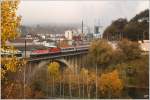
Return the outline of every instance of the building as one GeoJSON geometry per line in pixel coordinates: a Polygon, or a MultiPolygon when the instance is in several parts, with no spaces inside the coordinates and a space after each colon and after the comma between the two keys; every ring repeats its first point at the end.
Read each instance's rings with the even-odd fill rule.
{"type": "Polygon", "coordinates": [[[94,26],[94,34],[93,34],[95,38],[102,38],[102,26],[94,26]]]}
{"type": "Polygon", "coordinates": [[[34,40],[34,44],[37,45],[42,45],[48,47],[56,46],[56,42],[50,39],[40,39],[38,40],[34,40]]]}
{"type": "Polygon", "coordinates": [[[69,30],[65,31],[65,38],[68,40],[72,40],[73,38],[73,31],[69,30]]]}
{"type": "Polygon", "coordinates": [[[139,18],[138,22],[143,22],[144,21],[149,22],[149,17],[145,17],[140,19],[139,18]]]}
{"type": "Polygon", "coordinates": [[[6,42],[6,45],[11,46],[11,45],[16,46],[22,46],[23,45],[24,46],[25,45],[25,41],[26,41],[26,45],[33,45],[34,43],[33,44],[33,39],[31,39],[25,38],[27,39],[23,38],[17,38],[17,39],[9,41],[6,42]]]}
{"type": "Polygon", "coordinates": [[[40,36],[43,38],[41,39],[46,39],[46,36],[44,35],[40,36]]]}
{"type": "Polygon", "coordinates": [[[150,52],[150,40],[143,40],[143,43],[142,41],[138,41],[139,44],[140,42],[140,46],[143,52],[144,51],[146,53],[150,52]]]}
{"type": "Polygon", "coordinates": [[[88,33],[86,36],[86,40],[88,41],[92,41],[94,37],[92,33],[88,33]]]}

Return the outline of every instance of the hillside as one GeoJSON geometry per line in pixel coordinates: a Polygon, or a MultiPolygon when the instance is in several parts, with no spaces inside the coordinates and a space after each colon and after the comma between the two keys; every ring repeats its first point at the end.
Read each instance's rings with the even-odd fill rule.
{"type": "Polygon", "coordinates": [[[147,9],[143,11],[136,15],[132,18],[130,19],[132,20],[128,21],[126,20],[128,19],[120,18],[112,22],[112,24],[106,28],[103,34],[103,38],[109,38],[107,37],[111,38],[117,36],[117,34],[122,34],[120,35],[124,38],[128,38],[130,40],[134,41],[146,39],[149,39],[149,20],[148,22],[149,18],[149,9],[147,9]]]}

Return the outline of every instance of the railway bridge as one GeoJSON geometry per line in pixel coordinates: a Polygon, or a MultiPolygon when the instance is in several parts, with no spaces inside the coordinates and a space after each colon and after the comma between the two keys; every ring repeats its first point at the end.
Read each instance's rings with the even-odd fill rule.
{"type": "Polygon", "coordinates": [[[86,50],[85,48],[83,49],[78,50],[63,52],[64,53],[60,53],[48,55],[41,56],[43,55],[39,56],[41,57],[29,58],[27,59],[28,63],[26,65],[26,74],[28,78],[34,76],[34,74],[38,71],[36,70],[40,70],[40,68],[45,67],[47,67],[49,63],[54,62],[54,61],[59,63],[61,67],[60,66],[60,70],[62,70],[66,67],[69,67],[73,69],[75,73],[78,73],[81,67],[82,67],[86,66],[87,60],[88,47],[86,50]]]}

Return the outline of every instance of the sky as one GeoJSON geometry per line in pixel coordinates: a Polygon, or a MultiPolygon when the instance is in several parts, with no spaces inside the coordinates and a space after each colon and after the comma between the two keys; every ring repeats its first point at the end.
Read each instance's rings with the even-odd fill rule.
{"type": "Polygon", "coordinates": [[[147,0],[101,0],[97,1],[97,0],[92,1],[86,0],[80,1],[76,0],[78,1],[73,0],[71,1],[64,0],[66,1],[50,1],[46,0],[42,1],[42,0],[39,1],[35,0],[36,1],[31,0],[27,1],[23,0],[19,5],[19,7],[17,13],[22,16],[22,24],[25,25],[47,24],[51,24],[54,23],[59,24],[63,23],[65,24],[70,23],[74,24],[79,23],[83,20],[84,24],[85,24],[88,26],[99,25],[104,27],[110,24],[112,21],[117,19],[118,18],[126,18],[129,20],[137,14],[142,11],[149,7],[149,1],[147,0]]]}

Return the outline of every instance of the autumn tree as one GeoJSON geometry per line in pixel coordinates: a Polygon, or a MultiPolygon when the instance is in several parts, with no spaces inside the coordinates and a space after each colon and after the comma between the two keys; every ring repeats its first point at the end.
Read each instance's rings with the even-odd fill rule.
{"type": "Polygon", "coordinates": [[[16,14],[16,13],[20,0],[2,0],[1,3],[1,48],[2,46],[1,51],[3,48],[4,52],[6,50],[13,53],[11,57],[3,57],[1,58],[2,62],[1,65],[2,65],[1,69],[2,75],[2,85],[3,89],[2,89],[4,96],[2,97],[7,98],[23,98],[23,95],[21,95],[23,90],[24,89],[18,87],[23,87],[23,73],[22,75],[23,68],[26,63],[26,61],[19,60],[18,58],[13,55],[16,50],[13,46],[7,46],[5,42],[8,40],[12,40],[16,38],[19,34],[19,29],[20,25],[21,17],[16,14]],[[5,91],[5,87],[10,87],[9,90],[9,92],[5,91]]]}
{"type": "Polygon", "coordinates": [[[115,70],[109,73],[102,74],[99,79],[98,84],[98,88],[101,94],[100,96],[105,97],[103,98],[108,98],[106,97],[111,98],[118,98],[121,94],[123,87],[123,83],[121,79],[119,78],[119,74],[117,70],[115,70]]]}
{"type": "Polygon", "coordinates": [[[133,60],[141,57],[141,49],[139,43],[130,41],[126,39],[125,39],[121,41],[117,44],[118,48],[118,51],[119,49],[122,54],[122,59],[127,60],[133,60]]]}
{"type": "Polygon", "coordinates": [[[2,88],[3,86],[2,91],[3,91],[2,94],[4,98],[23,98],[23,93],[22,95],[23,90],[22,86],[23,87],[22,81],[23,83],[23,73],[22,75],[24,66],[26,63],[26,62],[24,59],[23,61],[18,59],[19,58],[13,57],[11,58],[4,58],[0,59],[2,60],[1,66],[1,70],[2,74],[1,72],[2,78],[1,76],[2,80],[1,78],[2,82],[2,88]],[[9,87],[9,93],[6,89],[6,87],[9,87]]]}
{"type": "Polygon", "coordinates": [[[59,63],[55,62],[53,62],[49,64],[48,67],[48,72],[49,74],[52,78],[53,86],[52,90],[54,92],[52,92],[54,96],[55,90],[55,84],[54,83],[56,79],[58,79],[60,72],[59,74],[59,70],[60,66],[59,63]]]}
{"type": "Polygon", "coordinates": [[[18,81],[13,82],[9,81],[8,80],[7,85],[4,86],[3,84],[2,91],[2,98],[8,99],[12,98],[10,99],[17,99],[18,97],[18,99],[23,97],[23,95],[24,95],[22,91],[23,87],[23,85],[18,81]]]}
{"type": "MultiPolygon", "coordinates": [[[[93,64],[94,67],[95,65],[96,78],[95,85],[97,88],[97,82],[98,78],[97,77],[99,71],[101,74],[102,70],[103,67],[104,69],[104,65],[106,67],[109,63],[110,65],[110,62],[112,59],[113,48],[111,46],[108,42],[109,41],[103,40],[96,40],[94,41],[93,41],[90,47],[89,54],[89,58],[93,64]],[[100,69],[98,72],[98,68],[100,69]]],[[[95,97],[97,98],[97,94],[98,92],[96,87],[96,92],[95,96],[96,95],[95,97]]]]}
{"type": "MultiPolygon", "coordinates": [[[[2,0],[1,3],[1,45],[2,49],[4,47],[6,47],[5,42],[8,40],[14,39],[17,36],[19,29],[21,19],[20,17],[16,15],[17,8],[19,4],[20,1],[18,0],[2,0]]],[[[4,71],[4,68],[1,68],[1,70],[2,74],[5,74],[7,69],[10,69],[10,66],[12,70],[13,67],[13,72],[15,68],[17,64],[16,65],[17,61],[16,63],[12,63],[12,66],[9,65],[11,65],[10,63],[12,61],[7,59],[7,62],[8,64],[5,65],[7,66],[3,65],[6,67],[4,71]],[[9,60],[10,62],[8,62],[9,60]]],[[[12,59],[16,61],[16,58],[14,58],[12,59]]],[[[5,75],[1,75],[3,76],[5,75]]]]}
{"type": "Polygon", "coordinates": [[[59,63],[55,62],[53,62],[48,65],[48,70],[49,74],[54,76],[57,77],[58,77],[59,73],[59,67],[60,67],[59,63]]]}
{"type": "Polygon", "coordinates": [[[87,84],[87,98],[92,98],[94,93],[95,93],[95,88],[94,88],[96,80],[95,81],[96,77],[97,77],[95,72],[89,71],[88,75],[86,76],[87,78],[86,82],[87,80],[86,86],[87,84]],[[94,91],[93,92],[93,90],[94,90],[94,91]]]}
{"type": "Polygon", "coordinates": [[[111,62],[112,57],[113,49],[109,43],[107,42],[109,41],[103,40],[97,40],[93,42],[92,43],[90,48],[89,55],[90,59],[97,65],[101,67],[105,65],[109,64],[110,60],[111,62]]]}
{"type": "Polygon", "coordinates": [[[88,69],[82,68],[80,72],[80,80],[79,80],[81,84],[82,88],[82,92],[81,90],[83,98],[91,98],[95,97],[95,90],[96,86],[95,88],[96,77],[97,77],[95,72],[91,71],[92,70],[89,71],[88,69]]]}
{"type": "Polygon", "coordinates": [[[71,98],[73,95],[76,96],[79,94],[76,92],[75,91],[77,90],[78,80],[78,76],[75,74],[73,73],[75,73],[73,69],[71,68],[66,68],[63,72],[63,88],[66,89],[62,92],[65,92],[62,94],[67,95],[69,95],[71,98]]]}
{"type": "Polygon", "coordinates": [[[85,93],[85,86],[89,85],[88,84],[88,70],[84,68],[82,68],[80,72],[80,81],[82,85],[82,95],[84,99],[85,93]]]}
{"type": "Polygon", "coordinates": [[[70,90],[71,87],[70,82],[71,84],[70,79],[70,74],[72,73],[69,73],[73,71],[69,68],[66,68],[63,72],[63,82],[62,80],[63,84],[63,96],[67,95],[71,95],[71,88],[70,90]]]}
{"type": "Polygon", "coordinates": [[[19,15],[18,17],[16,13],[20,0],[2,0],[1,3],[1,33],[2,31],[1,36],[1,43],[3,48],[5,46],[5,42],[8,40],[15,39],[19,32],[19,29],[21,18],[19,15]]]}
{"type": "Polygon", "coordinates": [[[127,62],[129,63],[126,63],[126,67],[125,65],[123,69],[121,64],[120,66],[119,66],[121,70],[126,72],[126,83],[127,81],[126,85],[132,86],[143,87],[148,87],[149,81],[148,83],[149,74],[148,70],[149,64],[148,62],[149,58],[148,60],[148,55],[146,55],[142,56],[140,59],[136,59],[132,60],[127,62]]]}

